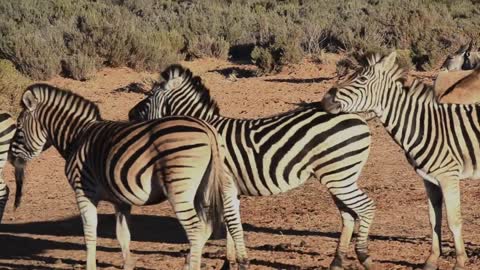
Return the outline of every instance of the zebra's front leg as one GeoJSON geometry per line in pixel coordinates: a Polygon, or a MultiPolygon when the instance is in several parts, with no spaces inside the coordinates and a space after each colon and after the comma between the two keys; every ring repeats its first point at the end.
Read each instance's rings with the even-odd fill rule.
{"type": "Polygon", "coordinates": [[[228,229],[227,228],[226,248],[226,256],[227,258],[224,262],[223,266],[220,268],[223,270],[231,269],[235,269],[237,265],[236,260],[236,253],[235,244],[233,239],[228,229]]]}
{"type": "Polygon", "coordinates": [[[425,186],[429,204],[429,217],[432,230],[432,246],[431,253],[426,261],[423,270],[436,270],[438,267],[438,260],[441,255],[441,234],[442,212],[442,207],[443,197],[441,188],[427,180],[424,180],[424,184],[425,186]]]}
{"type": "Polygon", "coordinates": [[[129,229],[130,219],[131,205],[115,205],[116,217],[116,230],[117,240],[118,240],[122,250],[122,254],[124,263],[123,270],[133,270],[135,266],[135,259],[131,255],[129,246],[130,244],[131,237],[129,229]]]}
{"type": "Polygon", "coordinates": [[[454,270],[461,270],[465,269],[465,264],[468,258],[466,254],[465,249],[462,233],[461,201],[460,198],[460,185],[458,179],[451,179],[439,179],[440,184],[445,202],[447,218],[448,222],[448,226],[452,234],[453,234],[456,252],[456,262],[454,270]]]}
{"type": "MultiPolygon", "coordinates": [[[[232,181],[225,182],[222,190],[224,203],[224,217],[227,228],[227,258],[230,265],[230,269],[235,269],[235,262],[238,262],[238,270],[246,270],[249,266],[249,262],[247,254],[240,214],[240,202],[238,196],[238,191],[232,179],[232,181]]],[[[230,175],[226,176],[230,178],[230,175]]]]}
{"type": "Polygon", "coordinates": [[[76,194],[77,204],[79,208],[82,220],[84,232],[84,236],[86,245],[87,253],[87,270],[96,270],[96,252],[97,230],[98,219],[97,214],[97,207],[98,201],[93,200],[84,195],[82,190],[77,189],[76,194]]]}

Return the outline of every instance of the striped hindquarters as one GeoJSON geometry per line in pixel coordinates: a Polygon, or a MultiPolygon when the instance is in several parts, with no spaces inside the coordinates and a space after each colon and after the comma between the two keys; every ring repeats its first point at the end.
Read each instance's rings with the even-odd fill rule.
{"type": "Polygon", "coordinates": [[[8,187],[5,182],[3,178],[3,169],[8,159],[8,155],[11,142],[16,130],[15,122],[12,117],[8,113],[0,112],[0,222],[1,222],[6,204],[8,199],[9,191],[8,187]]]}

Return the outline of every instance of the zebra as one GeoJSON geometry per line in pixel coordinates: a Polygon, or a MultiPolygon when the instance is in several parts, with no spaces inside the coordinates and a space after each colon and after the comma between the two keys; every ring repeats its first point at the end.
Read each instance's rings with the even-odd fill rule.
{"type": "MultiPolygon", "coordinates": [[[[360,223],[356,247],[357,257],[367,270],[372,268],[372,261],[369,255],[367,244],[369,229],[374,216],[375,204],[357,185],[357,180],[368,157],[370,146],[370,131],[365,121],[357,115],[349,114],[334,116],[325,112],[314,103],[305,104],[294,110],[270,117],[257,119],[234,119],[221,116],[218,107],[199,77],[194,77],[191,71],[179,65],[172,65],[161,74],[166,81],[154,86],[149,96],[130,110],[129,115],[130,120],[148,120],[174,115],[186,115],[201,119],[216,127],[224,139],[227,150],[227,165],[234,177],[241,194],[249,196],[266,196],[288,191],[301,185],[312,176],[316,178],[327,187],[341,213],[343,224],[343,228],[334,259],[331,264],[331,269],[343,269],[343,265],[356,220],[360,223]]],[[[227,237],[227,257],[229,261],[233,260],[234,249],[230,237],[227,237]]]]}
{"type": "MultiPolygon", "coordinates": [[[[87,270],[96,269],[96,258],[97,203],[102,200],[112,203],[115,207],[117,238],[120,244],[124,261],[124,269],[134,269],[134,260],[129,251],[130,233],[128,226],[131,206],[153,205],[168,200],[186,232],[190,245],[190,252],[186,259],[185,269],[199,270],[202,250],[213,229],[224,221],[234,239],[240,269],[247,269],[248,262],[239,213],[239,208],[235,184],[224,166],[224,154],[223,141],[214,128],[202,121],[188,117],[171,117],[137,123],[106,121],[102,120],[97,105],[74,93],[45,84],[35,84],[28,87],[22,97],[23,109],[17,121],[17,130],[11,145],[11,159],[14,167],[23,170],[26,163],[51,145],[55,147],[66,161],[65,170],[67,178],[74,191],[82,219],[87,250],[87,270]]],[[[21,197],[21,184],[17,190],[16,205],[19,205],[21,197]]],[[[23,183],[23,176],[16,182],[23,183]]]]}
{"type": "Polygon", "coordinates": [[[363,68],[353,75],[348,81],[330,89],[323,99],[323,104],[327,111],[333,113],[374,111],[393,139],[403,148],[410,163],[415,169],[418,175],[423,178],[429,203],[429,212],[432,234],[432,243],[431,252],[425,263],[424,269],[437,269],[439,257],[441,256],[441,239],[442,203],[445,201],[448,225],[450,230],[454,237],[456,253],[456,260],[455,269],[464,269],[467,257],[462,236],[462,222],[460,210],[460,193],[459,180],[467,178],[479,179],[480,173],[480,105],[439,104],[432,88],[417,80],[413,81],[410,87],[405,87],[403,83],[404,72],[396,62],[396,52],[385,57],[375,56],[369,57],[369,66],[363,68]]]}
{"type": "Polygon", "coordinates": [[[8,198],[9,194],[9,189],[3,177],[3,169],[8,159],[8,152],[10,145],[12,139],[14,135],[16,129],[15,122],[12,117],[9,113],[0,111],[0,223],[1,223],[8,198]]]}
{"type": "Polygon", "coordinates": [[[476,51],[472,52],[473,40],[468,45],[464,45],[459,48],[453,55],[449,55],[442,65],[441,69],[448,71],[469,70],[480,68],[480,51],[476,51]]]}

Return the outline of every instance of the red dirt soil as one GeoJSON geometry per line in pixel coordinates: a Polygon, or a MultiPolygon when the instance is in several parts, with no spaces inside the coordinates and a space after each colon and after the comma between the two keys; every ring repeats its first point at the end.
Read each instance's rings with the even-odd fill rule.
{"type": "MultiPolygon", "coordinates": [[[[3,223],[0,227],[0,269],[71,269],[84,267],[86,256],[81,223],[73,193],[64,176],[64,160],[51,148],[28,166],[23,205],[13,212],[13,195],[8,203],[3,223]]],[[[326,269],[333,258],[341,226],[339,214],[326,188],[313,179],[303,186],[281,195],[266,197],[242,197],[241,210],[252,269],[326,269]]],[[[372,152],[360,179],[360,185],[375,201],[378,209],[371,232],[370,251],[377,269],[419,269],[430,250],[430,229],[427,204],[423,183],[407,162],[402,151],[391,139],[376,119],[369,122],[373,136],[372,152]]],[[[334,64],[320,64],[306,61],[298,65],[287,67],[279,74],[271,76],[241,78],[255,68],[249,65],[237,65],[220,60],[205,59],[182,63],[202,78],[221,108],[222,114],[233,117],[250,118],[270,115],[294,108],[296,103],[319,101],[327,89],[336,82],[334,64]],[[225,76],[233,68],[238,69],[238,80],[230,80],[225,76]]],[[[137,269],[181,269],[188,246],[184,233],[173,215],[168,202],[159,205],[133,209],[131,249],[137,259],[137,269]]],[[[105,119],[124,120],[130,108],[143,98],[143,94],[114,91],[119,87],[153,78],[158,78],[158,74],[138,73],[126,68],[101,70],[92,80],[82,82],[61,78],[54,78],[48,83],[75,91],[98,104],[105,119]]],[[[462,181],[463,232],[469,257],[468,269],[480,269],[480,210],[475,206],[480,195],[480,182],[462,181]]],[[[121,252],[115,236],[113,206],[102,202],[98,208],[99,218],[97,253],[99,269],[121,269],[122,263],[121,252]]],[[[219,269],[225,256],[225,240],[210,240],[204,250],[204,261],[209,269],[219,269]]],[[[440,265],[440,269],[451,269],[455,258],[452,239],[443,216],[444,254],[440,265]]],[[[356,260],[352,244],[347,269],[363,269],[356,260]]],[[[9,164],[4,173],[13,194],[15,188],[12,168],[9,164]]],[[[414,76],[431,79],[432,74],[415,73],[414,76]]]]}

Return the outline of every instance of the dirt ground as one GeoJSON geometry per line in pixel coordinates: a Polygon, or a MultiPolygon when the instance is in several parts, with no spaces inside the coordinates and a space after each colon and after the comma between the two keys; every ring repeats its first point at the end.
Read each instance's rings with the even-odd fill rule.
{"type": "MultiPolygon", "coordinates": [[[[23,204],[17,211],[13,211],[13,195],[8,203],[3,223],[0,227],[0,269],[71,269],[84,267],[86,256],[81,224],[73,194],[64,175],[64,161],[55,150],[49,150],[29,164],[23,204]]],[[[314,180],[301,187],[281,195],[266,197],[242,197],[241,210],[252,269],[326,269],[333,258],[341,225],[339,215],[325,187],[314,180]]],[[[430,250],[430,229],[426,197],[422,180],[414,172],[407,162],[402,151],[392,140],[378,121],[374,120],[369,122],[373,136],[372,152],[360,180],[360,185],[378,204],[370,239],[370,252],[378,269],[419,269],[430,250]]],[[[201,77],[217,101],[224,116],[251,118],[270,115],[294,108],[296,102],[320,100],[327,89],[336,82],[334,63],[318,64],[307,61],[287,68],[275,76],[251,77],[253,66],[208,59],[182,63],[201,77]],[[236,81],[229,80],[227,76],[233,69],[238,73],[236,81]]],[[[181,269],[188,246],[184,233],[174,217],[168,203],[133,209],[131,248],[137,260],[137,269],[181,269]]],[[[126,119],[128,110],[143,98],[142,94],[115,90],[132,82],[141,82],[158,76],[157,74],[139,73],[125,68],[101,70],[92,80],[82,82],[59,78],[51,79],[49,83],[75,91],[98,104],[105,119],[126,119]]],[[[480,194],[480,183],[468,180],[462,182],[463,231],[469,258],[468,269],[480,269],[480,211],[476,204],[480,194]]],[[[98,266],[102,269],[120,269],[122,265],[121,251],[115,237],[113,207],[105,202],[99,205],[99,219],[97,252],[98,266]]],[[[204,261],[209,269],[219,269],[225,256],[225,240],[210,240],[204,250],[204,261]]],[[[453,242],[444,220],[444,256],[441,261],[440,269],[452,269],[454,260],[453,242]]],[[[349,256],[349,269],[362,269],[357,261],[352,247],[349,256]]],[[[4,176],[14,193],[14,182],[12,168],[8,166],[4,176]]],[[[433,74],[417,73],[416,76],[429,78],[433,74]]]]}

